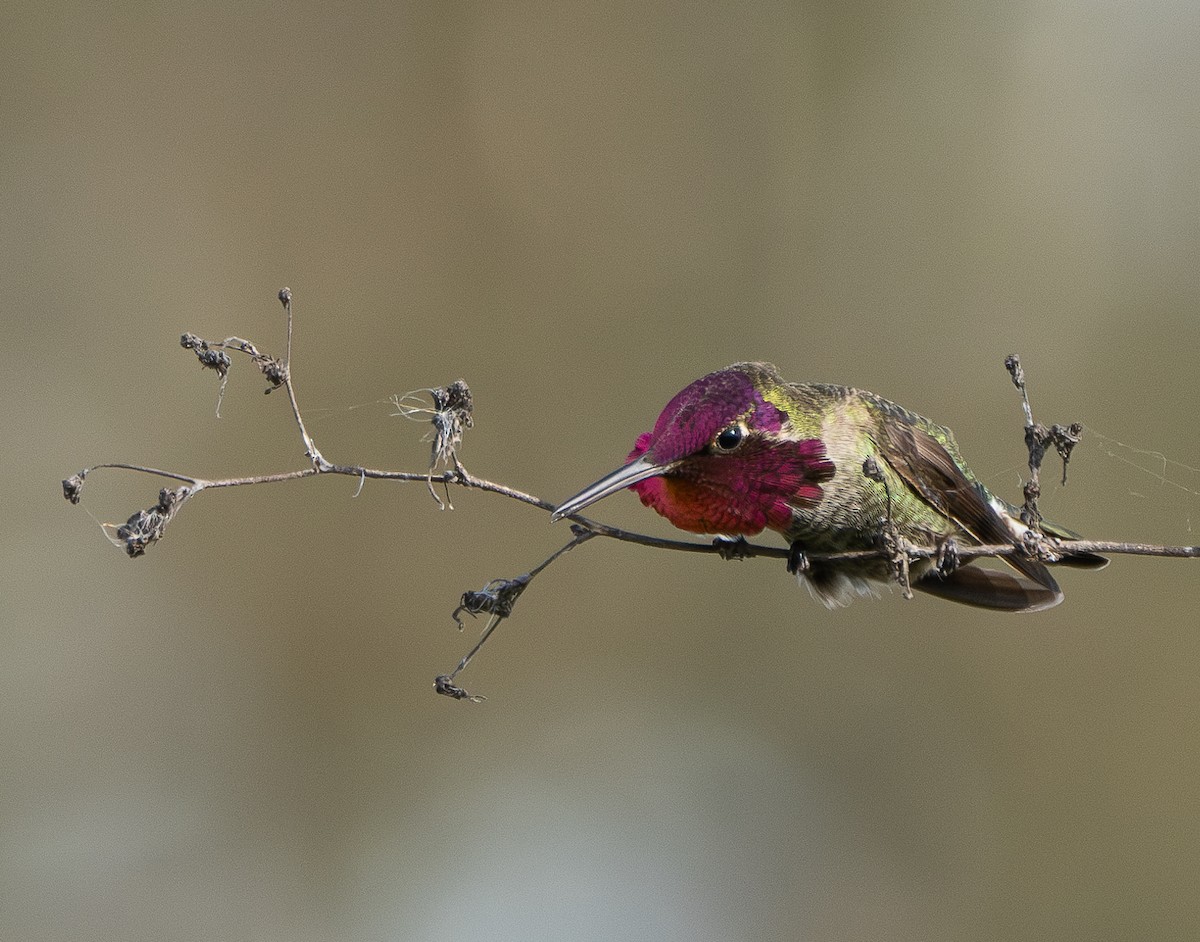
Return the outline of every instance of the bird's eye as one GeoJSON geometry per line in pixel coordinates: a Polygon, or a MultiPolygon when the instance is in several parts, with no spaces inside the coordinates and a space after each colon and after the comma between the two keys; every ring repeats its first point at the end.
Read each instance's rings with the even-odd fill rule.
{"type": "Polygon", "coordinates": [[[745,436],[745,428],[740,423],[729,427],[720,432],[716,437],[714,441],[716,448],[722,451],[731,451],[737,448],[741,443],[745,436]]]}

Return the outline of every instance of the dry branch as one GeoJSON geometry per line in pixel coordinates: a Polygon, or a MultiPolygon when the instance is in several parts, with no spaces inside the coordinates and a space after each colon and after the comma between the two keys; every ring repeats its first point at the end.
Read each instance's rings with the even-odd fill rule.
{"type": "MultiPolygon", "coordinates": [[[[555,504],[514,488],[473,475],[462,464],[457,454],[465,430],[472,426],[472,395],[464,380],[417,391],[430,395],[431,405],[411,394],[393,399],[400,415],[427,417],[432,427],[430,464],[425,471],[384,470],[327,461],[307,431],[295,392],[291,360],[293,325],[292,293],[285,287],[278,294],[287,316],[287,351],[282,360],[261,352],[254,343],[234,336],[214,343],[185,332],[180,344],[195,353],[202,367],[215,371],[220,380],[219,405],[232,364],[231,353],[247,356],[266,378],[269,392],[284,387],[309,466],[263,475],[207,479],[168,470],[120,462],[95,464],[62,481],[64,495],[73,505],[80,502],[86,477],[100,469],[124,470],[180,482],[180,487],[161,489],[154,504],[131,515],[125,524],[112,529],[130,557],[138,557],[160,539],[185,503],[205,490],[286,482],[330,474],[366,479],[425,483],[439,504],[450,509],[449,487],[460,487],[494,494],[553,513],[555,504]],[[441,484],[447,493],[445,502],[434,492],[433,484],[441,484]]],[[[1046,427],[1034,421],[1020,359],[1012,354],[1004,363],[1022,397],[1030,476],[1023,489],[1022,519],[1031,530],[1023,543],[960,547],[949,541],[939,546],[916,546],[888,536],[890,520],[885,520],[878,549],[808,554],[800,561],[789,547],[756,545],[742,539],[709,543],[661,538],[613,527],[581,515],[571,515],[573,539],[528,572],[513,579],[492,580],[482,590],[466,592],[452,616],[462,628],[461,614],[487,614],[490,618],[478,642],[451,672],[435,679],[436,692],[458,699],[481,701],[455,683],[457,677],[512,609],[532,579],[571,549],[597,536],[657,549],[715,555],[726,559],[773,558],[786,560],[793,571],[807,564],[887,558],[907,598],[912,595],[907,581],[910,562],[932,557],[942,569],[982,557],[1008,557],[1022,554],[1051,561],[1074,552],[1200,558],[1200,546],[1170,546],[1098,540],[1061,540],[1042,532],[1039,504],[1041,464],[1052,447],[1063,462],[1063,483],[1073,447],[1080,441],[1082,425],[1046,427]]],[[[864,474],[879,473],[868,460],[864,474]]]]}

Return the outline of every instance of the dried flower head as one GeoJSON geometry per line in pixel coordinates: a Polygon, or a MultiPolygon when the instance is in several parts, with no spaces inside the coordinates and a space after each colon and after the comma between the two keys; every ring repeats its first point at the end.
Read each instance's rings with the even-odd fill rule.
{"type": "Polygon", "coordinates": [[[181,346],[194,351],[202,367],[214,370],[223,381],[226,379],[231,365],[231,359],[224,351],[211,345],[206,341],[191,333],[184,333],[181,337],[181,346]]]}
{"type": "MultiPolygon", "coordinates": [[[[158,502],[149,508],[137,512],[129,517],[125,524],[115,527],[115,538],[110,535],[114,542],[122,546],[132,559],[143,555],[148,547],[162,538],[167,526],[193,491],[190,487],[185,486],[173,490],[164,487],[160,492],[158,502]]],[[[115,525],[105,524],[105,531],[109,531],[115,525]]]]}
{"type": "Polygon", "coordinates": [[[62,481],[63,490],[64,496],[71,504],[76,505],[80,503],[82,495],[82,489],[86,472],[80,472],[62,481]]]}
{"type": "Polygon", "coordinates": [[[421,440],[431,442],[431,451],[428,469],[428,484],[430,492],[441,508],[454,509],[450,503],[447,481],[445,502],[437,495],[432,486],[433,473],[440,466],[458,468],[457,448],[462,444],[464,430],[473,427],[473,400],[469,387],[461,378],[445,387],[419,389],[400,396],[393,396],[391,400],[397,410],[394,414],[419,422],[427,416],[434,429],[421,440]],[[421,395],[428,394],[428,403],[421,395]]]}
{"type": "Polygon", "coordinates": [[[528,585],[532,577],[530,574],[524,574],[512,579],[495,579],[490,582],[480,591],[469,590],[463,593],[460,604],[451,615],[461,630],[464,626],[459,614],[464,612],[472,616],[488,614],[503,618],[510,617],[517,600],[528,585]]]}

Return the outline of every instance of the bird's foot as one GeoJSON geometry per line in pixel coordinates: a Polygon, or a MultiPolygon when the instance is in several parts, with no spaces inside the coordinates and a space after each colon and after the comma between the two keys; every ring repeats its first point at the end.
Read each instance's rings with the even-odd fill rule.
{"type": "Polygon", "coordinates": [[[1054,550],[1052,540],[1043,533],[1031,528],[1026,530],[1021,541],[1021,548],[1027,557],[1045,562],[1058,562],[1062,555],[1054,550]]]}
{"type": "Polygon", "coordinates": [[[790,544],[787,565],[788,574],[799,575],[809,572],[811,568],[811,564],[805,552],[804,546],[800,541],[796,541],[790,544]]]}
{"type": "Polygon", "coordinates": [[[948,536],[938,544],[936,560],[936,567],[938,574],[944,578],[949,576],[960,566],[960,555],[957,540],[952,536],[948,536]]]}
{"type": "Polygon", "coordinates": [[[750,556],[748,549],[749,545],[745,537],[740,535],[734,538],[722,536],[715,537],[712,542],[719,556],[724,560],[744,560],[750,556]]]}

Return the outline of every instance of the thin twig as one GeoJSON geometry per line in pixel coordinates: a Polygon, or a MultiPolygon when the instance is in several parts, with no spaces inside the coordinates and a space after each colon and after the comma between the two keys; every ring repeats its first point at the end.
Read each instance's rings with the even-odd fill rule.
{"type": "MultiPolygon", "coordinates": [[[[65,481],[64,485],[97,470],[109,468],[145,473],[192,484],[194,493],[204,490],[294,481],[328,474],[389,481],[426,483],[429,479],[428,472],[374,469],[363,466],[330,464],[324,469],[313,468],[233,478],[207,480],[172,471],[124,463],[107,463],[91,466],[65,481]]],[[[722,557],[724,549],[711,543],[663,538],[615,527],[576,513],[567,518],[593,535],[656,549],[702,554],[722,557]]],[[[1200,556],[1200,546],[1179,546],[1092,540],[1062,540],[1053,542],[1054,549],[1063,553],[1103,553],[1181,558],[1200,556]]],[[[552,513],[556,504],[509,486],[473,475],[461,467],[436,474],[431,479],[436,483],[495,494],[552,513]]],[[[812,562],[845,562],[887,557],[888,553],[879,549],[806,554],[812,562]]],[[[959,547],[962,558],[1003,557],[1024,552],[1021,548],[1010,544],[959,547]]],[[[787,560],[789,548],[747,542],[738,549],[739,558],[767,557],[787,560]]],[[[910,545],[905,549],[914,558],[936,558],[939,547],[910,545]]]]}
{"type": "Polygon", "coordinates": [[[480,591],[464,592],[461,603],[451,615],[462,631],[463,623],[459,616],[463,611],[473,616],[483,613],[489,614],[489,620],[477,642],[460,661],[452,672],[435,677],[434,688],[437,693],[455,699],[479,703],[487,698],[480,695],[474,695],[455,683],[457,678],[483,646],[502,621],[510,616],[517,601],[534,578],[566,553],[597,535],[578,527],[572,527],[573,538],[528,572],[511,580],[493,580],[480,591]]]}
{"type": "Polygon", "coordinates": [[[279,291],[279,299],[285,309],[287,316],[287,343],[284,367],[284,381],[292,411],[303,441],[306,456],[310,458],[315,469],[319,471],[329,470],[328,463],[316,446],[314,441],[306,429],[296,398],[291,368],[292,339],[293,331],[292,296],[289,288],[285,287],[279,291]]]}
{"type": "Polygon", "coordinates": [[[869,479],[883,485],[886,501],[886,514],[881,523],[880,541],[882,549],[887,556],[894,581],[901,586],[904,599],[913,599],[910,577],[910,564],[913,558],[908,550],[910,544],[901,533],[893,518],[891,490],[887,479],[875,458],[871,455],[863,462],[862,473],[869,479]]]}
{"type": "Polygon", "coordinates": [[[1023,487],[1024,501],[1021,512],[1021,521],[1038,535],[1042,532],[1042,517],[1038,503],[1041,494],[1040,483],[1040,469],[1048,448],[1053,447],[1062,460],[1062,472],[1061,483],[1065,485],[1067,478],[1067,468],[1073,449],[1081,440],[1083,426],[1077,423],[1066,426],[1057,424],[1047,427],[1034,421],[1023,370],[1019,356],[1012,354],[1005,358],[1005,365],[1014,384],[1021,393],[1025,423],[1025,443],[1027,448],[1030,477],[1023,487]]]}

